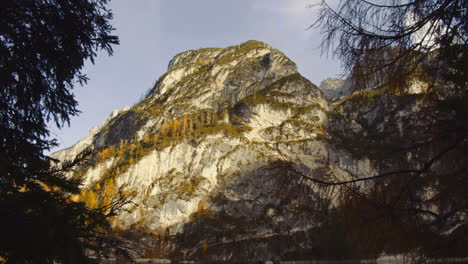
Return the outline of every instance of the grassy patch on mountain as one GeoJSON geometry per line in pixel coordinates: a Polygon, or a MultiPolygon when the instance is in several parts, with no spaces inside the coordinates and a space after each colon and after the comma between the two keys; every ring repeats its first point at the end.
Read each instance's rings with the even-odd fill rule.
{"type": "Polygon", "coordinates": [[[389,91],[388,87],[367,91],[357,92],[335,102],[334,103],[335,106],[338,106],[346,102],[350,102],[354,104],[361,105],[367,105],[375,101],[376,100],[378,100],[378,96],[385,94],[389,91]]]}

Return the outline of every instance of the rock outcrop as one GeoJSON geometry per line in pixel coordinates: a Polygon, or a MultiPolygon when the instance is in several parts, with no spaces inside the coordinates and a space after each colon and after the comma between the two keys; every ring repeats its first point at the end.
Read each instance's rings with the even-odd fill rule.
{"type": "Polygon", "coordinates": [[[350,95],[352,93],[351,88],[351,81],[349,80],[345,80],[337,78],[328,78],[321,82],[319,89],[323,91],[324,94],[329,100],[334,101],[345,98],[345,97],[350,95]]]}

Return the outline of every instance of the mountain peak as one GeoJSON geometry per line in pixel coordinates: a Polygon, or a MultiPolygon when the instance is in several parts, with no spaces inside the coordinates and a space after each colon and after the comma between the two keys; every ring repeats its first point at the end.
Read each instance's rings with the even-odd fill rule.
{"type": "Polygon", "coordinates": [[[273,50],[273,48],[267,44],[263,42],[254,40],[250,40],[238,45],[236,45],[225,48],[202,48],[194,50],[188,50],[180,53],[175,56],[169,63],[168,67],[168,71],[183,65],[198,64],[207,64],[212,63],[224,56],[228,54],[235,55],[239,57],[248,52],[256,49],[273,50]]]}
{"type": "Polygon", "coordinates": [[[193,106],[195,110],[210,108],[216,111],[227,105],[231,105],[245,97],[263,89],[272,83],[286,76],[297,73],[297,65],[279,51],[262,42],[251,40],[239,45],[222,48],[207,48],[186,51],[178,54],[170,61],[167,72],[159,79],[147,98],[145,102],[165,104],[169,108],[183,101],[187,104],[193,106]]]}
{"type": "MultiPolygon", "coordinates": [[[[296,64],[279,51],[262,42],[249,41],[242,44],[225,48],[210,48],[186,51],[175,56],[169,64],[168,71],[161,76],[146,98],[126,111],[117,112],[93,133],[73,147],[54,154],[57,159],[72,158],[88,146],[93,150],[91,159],[71,176],[83,179],[83,191],[78,199],[94,206],[111,201],[111,196],[123,190],[127,193],[136,193],[133,203],[115,218],[116,227],[129,230],[137,229],[148,230],[155,234],[163,231],[180,237],[198,230],[192,227],[194,215],[204,216],[208,210],[214,219],[227,217],[236,221],[245,221],[246,237],[255,237],[276,231],[270,230],[272,225],[277,222],[289,230],[307,230],[309,226],[303,211],[299,208],[308,203],[299,197],[279,196],[277,188],[290,175],[277,165],[297,163],[300,169],[313,170],[324,164],[315,162],[325,156],[334,160],[334,154],[325,140],[328,136],[325,128],[328,121],[328,113],[333,111],[331,104],[317,87],[298,73],[296,64]],[[263,216],[265,211],[269,212],[265,224],[258,224],[255,219],[263,216]],[[279,219],[276,215],[276,210],[285,213],[279,219]]],[[[185,243],[173,245],[182,251],[196,246],[191,241],[182,239],[185,243]]],[[[217,236],[223,237],[222,230],[230,230],[229,223],[221,222],[221,227],[210,230],[221,230],[217,236]]],[[[289,193],[300,187],[293,178],[289,193]]]]}

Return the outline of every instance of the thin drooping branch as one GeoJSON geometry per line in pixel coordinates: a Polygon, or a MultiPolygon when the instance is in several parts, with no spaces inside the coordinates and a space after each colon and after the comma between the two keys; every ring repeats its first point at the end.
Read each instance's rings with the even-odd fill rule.
{"type": "Polygon", "coordinates": [[[374,7],[383,8],[397,8],[408,7],[416,4],[417,3],[416,1],[407,3],[406,4],[392,5],[387,5],[377,4],[369,1],[363,0],[361,0],[362,2],[372,6],[374,7]]]}
{"type": "Polygon", "coordinates": [[[455,142],[444,149],[432,158],[426,162],[424,166],[420,169],[408,169],[396,170],[387,172],[372,176],[366,177],[356,178],[351,180],[343,181],[330,181],[322,180],[312,177],[294,169],[292,166],[290,166],[291,170],[295,173],[309,180],[314,183],[322,185],[335,186],[352,184],[392,176],[408,174],[421,174],[427,172],[431,168],[434,163],[438,161],[449,152],[455,149],[461,142],[465,140],[465,137],[461,137],[455,141],[455,142]]]}

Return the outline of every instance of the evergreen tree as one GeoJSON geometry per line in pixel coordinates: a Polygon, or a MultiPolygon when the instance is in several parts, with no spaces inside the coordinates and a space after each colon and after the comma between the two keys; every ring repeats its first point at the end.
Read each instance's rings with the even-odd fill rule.
{"type": "Polygon", "coordinates": [[[74,162],[65,163],[61,168],[51,167],[51,160],[43,153],[56,145],[56,141],[49,138],[48,122],[53,121],[60,127],[69,122],[70,118],[79,112],[72,91],[75,83],[84,84],[87,79],[81,71],[86,60],[93,62],[99,50],[104,50],[112,55],[112,45],[118,44],[118,38],[111,34],[113,29],[109,22],[112,18],[112,12],[106,7],[108,0],[6,0],[0,2],[0,235],[0,262],[13,263],[84,263],[93,262],[88,254],[101,255],[106,246],[112,247],[116,241],[105,232],[109,227],[107,220],[125,201],[120,201],[109,211],[88,208],[82,203],[73,202],[75,195],[79,193],[79,181],[67,179],[63,174],[85,156],[80,157],[74,162]]]}

